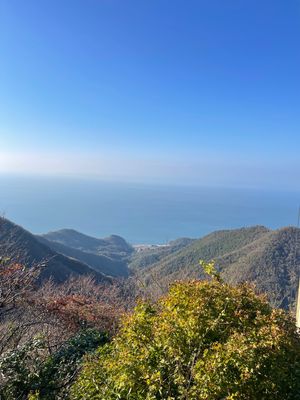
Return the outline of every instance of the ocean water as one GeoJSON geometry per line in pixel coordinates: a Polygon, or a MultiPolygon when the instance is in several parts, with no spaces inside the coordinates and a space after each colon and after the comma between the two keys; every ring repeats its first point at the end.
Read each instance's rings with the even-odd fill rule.
{"type": "Polygon", "coordinates": [[[179,237],[189,237],[198,238],[215,230],[235,228],[260,224],[272,228],[297,224],[297,217],[300,200],[300,193],[291,191],[196,187],[111,183],[83,179],[0,176],[0,213],[20,225],[34,233],[42,233],[63,228],[72,228],[97,237],[103,237],[112,234],[121,235],[132,244],[153,243],[163,243],[179,237]]]}

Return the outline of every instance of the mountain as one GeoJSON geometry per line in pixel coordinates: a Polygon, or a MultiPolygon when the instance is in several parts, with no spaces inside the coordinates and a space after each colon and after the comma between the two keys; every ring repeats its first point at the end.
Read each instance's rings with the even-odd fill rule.
{"type": "Polygon", "coordinates": [[[262,226],[257,226],[238,229],[217,231],[197,240],[182,238],[162,246],[136,246],[135,250],[122,237],[114,236],[103,239],[98,239],[67,229],[37,237],[6,219],[0,218],[0,257],[8,257],[14,262],[19,262],[29,267],[41,262],[46,265],[41,274],[41,279],[52,277],[56,282],[61,282],[72,276],[92,274],[99,281],[110,281],[109,276],[128,276],[128,264],[133,273],[149,288],[159,285],[163,291],[173,280],[206,278],[199,264],[200,259],[208,261],[214,259],[223,279],[234,284],[245,281],[253,282],[259,292],[266,293],[272,305],[285,308],[294,308],[300,273],[300,229],[293,227],[270,230],[262,226]]]}
{"type": "Polygon", "coordinates": [[[89,266],[77,260],[70,258],[58,253],[51,249],[46,245],[37,240],[36,237],[21,227],[4,218],[0,218],[0,257],[4,258],[8,258],[13,262],[17,262],[29,267],[42,263],[44,266],[40,275],[40,280],[44,280],[51,277],[55,282],[62,282],[66,280],[71,276],[90,275],[94,276],[97,281],[110,281],[110,279],[104,275],[91,269],[89,266]]]}
{"type": "Polygon", "coordinates": [[[163,245],[148,245],[135,246],[135,251],[130,258],[129,264],[130,270],[136,270],[140,268],[145,268],[158,262],[167,256],[174,253],[179,250],[189,245],[195,241],[195,239],[185,238],[180,238],[163,245]]]}
{"type": "Polygon", "coordinates": [[[121,237],[116,235],[112,235],[107,238],[101,239],[95,238],[84,234],[72,229],[64,229],[56,231],[50,232],[41,236],[49,241],[57,243],[78,250],[85,252],[108,257],[115,260],[123,260],[129,257],[134,251],[133,247],[129,244],[121,237]]]}
{"type": "Polygon", "coordinates": [[[66,256],[74,258],[86,264],[95,270],[109,276],[116,277],[128,277],[129,271],[126,261],[117,259],[112,259],[106,256],[102,255],[98,255],[90,253],[73,248],[67,246],[59,242],[47,240],[45,236],[36,235],[36,238],[42,243],[43,243],[58,253],[62,254],[66,256]]]}
{"type": "Polygon", "coordinates": [[[144,272],[145,276],[155,273],[156,277],[160,279],[165,277],[177,279],[184,277],[198,277],[201,272],[199,265],[199,259],[207,260],[207,261],[226,254],[242,247],[263,236],[270,231],[266,228],[261,226],[255,226],[255,227],[218,231],[212,233],[200,239],[193,241],[186,246],[168,254],[156,263],[150,264],[144,272]]]}
{"type": "Polygon", "coordinates": [[[293,227],[287,227],[270,232],[254,242],[236,251],[221,257],[218,262],[225,280],[231,283],[236,283],[244,281],[254,282],[261,293],[267,293],[269,299],[274,306],[285,308],[293,307],[296,299],[300,274],[300,229],[293,227]]]}
{"type": "Polygon", "coordinates": [[[273,231],[261,226],[254,227],[231,230],[218,231],[197,240],[177,251],[167,255],[158,261],[149,265],[145,268],[141,267],[138,271],[139,278],[143,280],[146,285],[154,285],[158,282],[163,287],[176,279],[184,279],[205,278],[199,263],[200,258],[207,261],[214,259],[225,281],[236,283],[244,281],[253,282],[260,293],[267,293],[269,299],[274,306],[286,308],[294,306],[300,272],[300,229],[289,227],[273,231]]]}

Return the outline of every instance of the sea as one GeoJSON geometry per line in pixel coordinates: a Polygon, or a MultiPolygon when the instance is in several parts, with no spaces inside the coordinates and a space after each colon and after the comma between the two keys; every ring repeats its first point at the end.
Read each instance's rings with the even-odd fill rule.
{"type": "Polygon", "coordinates": [[[9,219],[33,233],[39,234],[64,228],[71,228],[95,237],[104,237],[114,234],[120,235],[133,244],[163,244],[180,237],[200,238],[212,231],[258,225],[263,225],[272,229],[297,224],[298,213],[300,202],[300,192],[280,189],[266,189],[212,187],[109,182],[90,179],[62,177],[27,177],[0,175],[0,213],[9,219]]]}

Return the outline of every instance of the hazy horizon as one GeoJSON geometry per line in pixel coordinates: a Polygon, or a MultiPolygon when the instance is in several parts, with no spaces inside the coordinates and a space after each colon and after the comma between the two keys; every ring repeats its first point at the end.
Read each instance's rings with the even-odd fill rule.
{"type": "Polygon", "coordinates": [[[300,125],[300,54],[299,50],[300,28],[300,5],[298,1],[284,2],[279,0],[247,1],[188,1],[176,0],[171,3],[158,0],[143,2],[137,0],[121,1],[73,1],[71,8],[68,2],[55,0],[38,1],[0,0],[0,50],[3,58],[0,67],[0,173],[76,176],[126,182],[131,181],[150,183],[245,187],[300,189],[299,129],[300,125]]]}
{"type": "Polygon", "coordinates": [[[27,177],[5,176],[0,174],[0,212],[9,219],[36,234],[66,228],[75,229],[91,236],[102,237],[117,233],[133,244],[142,243],[161,244],[184,236],[198,238],[215,230],[236,228],[254,225],[264,225],[273,229],[289,225],[296,225],[300,194],[299,191],[235,188],[190,186],[155,184],[108,182],[90,179],[73,179],[62,177],[27,177]]]}

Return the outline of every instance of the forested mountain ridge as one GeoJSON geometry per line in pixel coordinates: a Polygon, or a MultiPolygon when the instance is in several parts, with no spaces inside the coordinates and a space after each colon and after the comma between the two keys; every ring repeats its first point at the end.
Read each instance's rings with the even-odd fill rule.
{"type": "Polygon", "coordinates": [[[36,235],[36,237],[39,241],[58,253],[62,254],[66,256],[74,258],[86,264],[95,270],[109,276],[116,277],[127,277],[129,274],[129,270],[126,261],[121,259],[112,259],[108,256],[100,255],[83,251],[73,248],[67,246],[59,242],[47,240],[44,236],[36,235]]]}
{"type": "Polygon", "coordinates": [[[49,241],[62,244],[62,245],[82,251],[99,255],[103,255],[109,257],[113,259],[123,259],[131,255],[134,250],[131,245],[126,242],[123,238],[117,235],[112,235],[104,239],[100,239],[86,235],[73,229],[63,229],[51,232],[41,235],[41,236],[49,241]]]}
{"type": "Polygon", "coordinates": [[[147,268],[142,274],[146,277],[150,272],[160,278],[167,276],[177,279],[180,277],[198,277],[200,272],[199,265],[199,259],[211,260],[236,250],[246,245],[263,236],[270,231],[266,228],[261,226],[256,226],[254,227],[244,228],[232,230],[224,230],[214,232],[202,238],[196,240],[181,249],[171,253],[161,259],[158,263],[154,263],[147,268]]]}
{"type": "Polygon", "coordinates": [[[267,293],[269,299],[274,306],[278,307],[287,308],[294,305],[296,299],[300,274],[300,229],[293,227],[287,227],[270,232],[256,241],[241,249],[220,259],[219,264],[223,272],[224,279],[229,282],[235,284],[244,281],[254,282],[261,293],[267,293]]]}
{"type": "Polygon", "coordinates": [[[264,227],[257,226],[248,228],[215,232],[202,238],[183,248],[163,258],[157,263],[152,264],[145,269],[141,268],[138,273],[140,279],[144,281],[146,285],[155,285],[157,281],[163,287],[176,280],[184,279],[203,278],[204,274],[199,265],[200,258],[207,261],[214,259],[225,281],[235,283],[246,281],[254,283],[259,293],[266,293],[272,305],[285,308],[294,307],[298,285],[298,281],[300,274],[300,229],[292,227],[287,227],[272,231],[264,227]]]}
{"type": "Polygon", "coordinates": [[[52,276],[57,282],[66,280],[69,276],[93,274],[99,279],[108,279],[107,276],[118,277],[126,277],[134,275],[150,289],[159,283],[161,290],[166,290],[169,284],[177,280],[203,279],[204,275],[199,265],[199,260],[209,261],[214,259],[225,281],[234,284],[245,281],[253,282],[260,293],[266,293],[273,306],[287,308],[294,307],[300,272],[300,230],[292,227],[271,230],[263,226],[217,231],[199,239],[182,238],[162,246],[152,246],[135,249],[121,237],[113,235],[105,239],[98,239],[67,229],[40,236],[34,236],[22,228],[3,218],[0,222],[0,257],[8,257],[14,262],[18,262],[30,266],[47,260],[47,266],[43,271],[43,277],[52,276]]]}
{"type": "Polygon", "coordinates": [[[35,236],[21,227],[4,218],[0,218],[0,257],[9,259],[12,263],[19,263],[27,267],[31,267],[41,263],[44,265],[40,274],[40,279],[44,280],[50,278],[57,282],[63,282],[72,276],[91,275],[98,281],[109,281],[108,277],[94,270],[87,265],[79,261],[63,255],[56,252],[37,240],[35,236]]]}
{"type": "Polygon", "coordinates": [[[184,238],[181,238],[171,241],[165,245],[150,246],[142,247],[138,247],[136,251],[132,255],[129,261],[129,265],[132,270],[135,270],[141,268],[145,268],[157,263],[164,258],[169,255],[174,253],[179,250],[193,243],[197,239],[184,238]]]}

